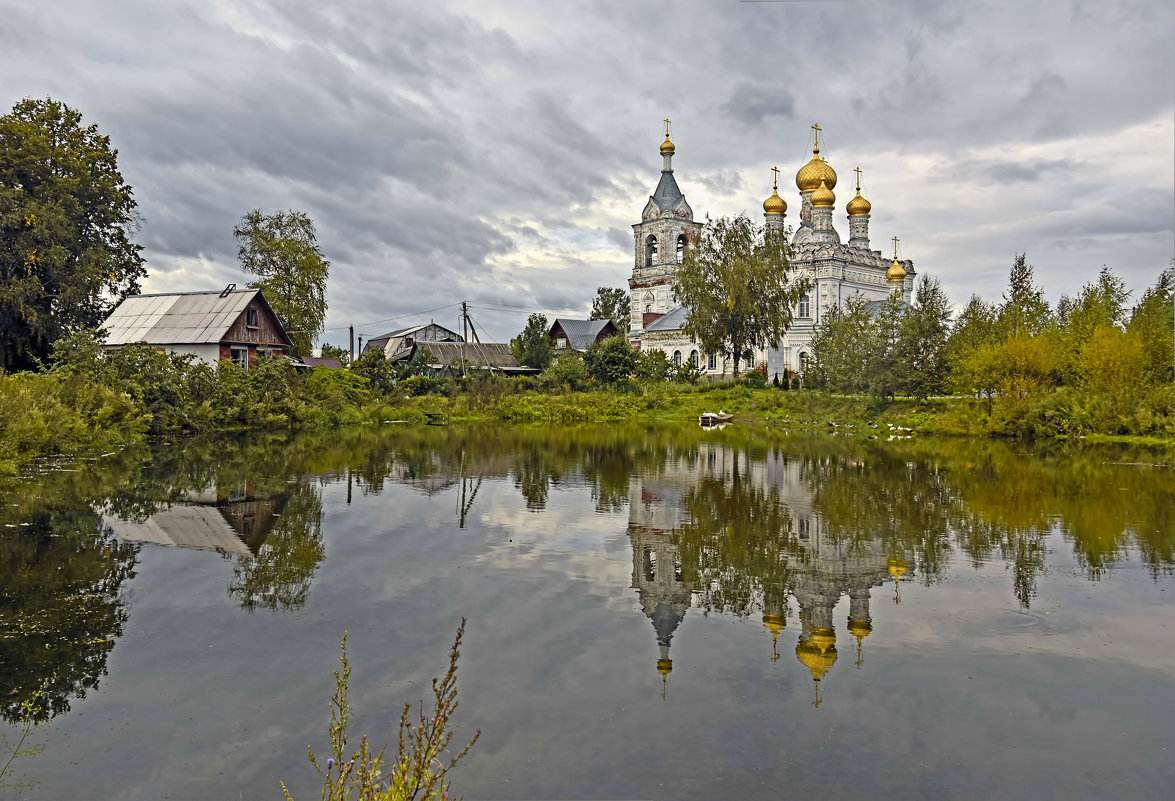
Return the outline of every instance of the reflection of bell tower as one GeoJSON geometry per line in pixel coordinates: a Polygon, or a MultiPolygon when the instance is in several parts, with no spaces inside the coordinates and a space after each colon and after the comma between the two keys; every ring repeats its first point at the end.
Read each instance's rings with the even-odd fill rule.
{"type": "Polygon", "coordinates": [[[692,593],[682,580],[681,563],[676,546],[672,542],[670,532],[643,526],[630,525],[629,532],[633,549],[633,565],[632,588],[637,589],[643,612],[652,620],[659,648],[657,667],[666,686],[669,673],[673,670],[669,649],[672,636],[691,605],[692,593]]]}
{"type": "Polygon", "coordinates": [[[850,606],[848,621],[848,630],[857,640],[857,666],[859,669],[862,663],[861,653],[863,641],[872,631],[871,618],[869,610],[870,591],[869,587],[860,587],[849,590],[850,606]]]}
{"type": "Polygon", "coordinates": [[[780,657],[778,650],[778,635],[786,627],[787,597],[786,587],[772,586],[764,589],[763,608],[763,626],[771,632],[773,640],[772,649],[772,662],[778,661],[780,657]]]}
{"type": "Polygon", "coordinates": [[[835,643],[836,636],[833,621],[833,609],[839,598],[839,590],[827,585],[822,586],[816,575],[804,577],[794,591],[800,606],[801,633],[796,649],[797,659],[811,671],[814,680],[815,692],[814,706],[820,705],[819,682],[838,659],[835,643]]]}

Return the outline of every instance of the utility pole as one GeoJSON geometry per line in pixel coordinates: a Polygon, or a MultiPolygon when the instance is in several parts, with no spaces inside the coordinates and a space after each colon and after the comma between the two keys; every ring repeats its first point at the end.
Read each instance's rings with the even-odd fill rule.
{"type": "Polygon", "coordinates": [[[462,368],[462,377],[466,379],[467,375],[465,348],[465,341],[467,337],[467,326],[468,318],[467,301],[462,301],[462,340],[460,346],[460,353],[462,368]]]}
{"type": "Polygon", "coordinates": [[[363,345],[363,337],[359,335],[358,340],[358,346],[360,354],[362,353],[363,345]]]}
{"type": "Polygon", "coordinates": [[[349,328],[349,364],[354,362],[355,352],[355,342],[354,327],[352,324],[349,328]]]}

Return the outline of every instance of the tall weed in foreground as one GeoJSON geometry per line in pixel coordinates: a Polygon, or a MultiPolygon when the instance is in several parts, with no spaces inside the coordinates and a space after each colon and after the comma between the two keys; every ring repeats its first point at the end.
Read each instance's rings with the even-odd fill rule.
{"type": "MultiPolygon", "coordinates": [[[[421,705],[418,722],[409,721],[411,703],[404,704],[399,723],[398,751],[393,762],[385,761],[386,746],[373,755],[366,733],[362,736],[359,749],[348,758],[346,750],[348,730],[350,724],[349,685],[351,670],[346,651],[347,632],[342,637],[340,659],[342,670],[335,670],[336,689],[330,703],[331,719],[329,728],[332,756],[322,765],[309,745],[307,758],[324,781],[321,798],[325,801],[346,801],[353,798],[363,801],[443,801],[449,797],[447,772],[466,756],[480,736],[480,729],[457,755],[446,761],[443,757],[453,736],[448,726],[457,707],[457,667],[466,620],[462,617],[450,654],[448,670],[442,678],[432,680],[434,703],[430,714],[421,705]]],[[[282,788],[286,801],[294,801],[283,781],[282,788]]]]}

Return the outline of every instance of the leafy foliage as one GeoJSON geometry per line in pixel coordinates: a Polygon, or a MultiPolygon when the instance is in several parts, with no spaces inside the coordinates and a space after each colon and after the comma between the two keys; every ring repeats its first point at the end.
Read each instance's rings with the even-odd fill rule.
{"type": "Polygon", "coordinates": [[[621,288],[598,287],[596,296],[593,300],[591,312],[589,316],[589,320],[601,320],[610,319],[620,334],[628,333],[630,322],[630,298],[627,292],[621,288]]]}
{"type": "Polygon", "coordinates": [[[260,277],[249,286],[261,289],[294,344],[294,352],[299,355],[310,355],[313,341],[323,329],[327,307],[325,296],[330,264],[317,244],[314,223],[306,213],[293,210],[266,215],[259,210],[252,210],[244,215],[232,233],[238,242],[238,258],[242,271],[260,277]]]}
{"type": "Polygon", "coordinates": [[[146,275],[140,247],[130,240],[137,223],[135,199],[117,167],[117,152],[95,125],[83,126],[81,113],[57,101],[24,99],[0,119],[0,369],[11,371],[31,368],[48,355],[53,342],[67,333],[100,324],[118,300],[139,291],[139,280],[146,275]]]}
{"type": "Polygon", "coordinates": [[[629,378],[635,369],[639,355],[633,350],[625,335],[617,335],[590,345],[585,352],[583,361],[589,376],[600,384],[612,385],[621,380],[629,378]]]}
{"type": "Polygon", "coordinates": [[[546,316],[535,312],[529,316],[527,323],[522,332],[510,342],[511,351],[520,365],[541,369],[547,368],[551,363],[553,351],[549,336],[549,328],[546,316]]]}
{"type": "Polygon", "coordinates": [[[784,235],[756,224],[744,215],[707,221],[695,246],[687,249],[683,263],[677,268],[675,292],[678,300],[690,310],[682,331],[696,340],[705,352],[720,353],[734,360],[734,375],[739,373],[738,360],[749,350],[777,344],[793,317],[792,308],[808,288],[805,282],[789,279],[789,248],[784,235]]]}
{"type": "MultiPolygon", "coordinates": [[[[480,736],[480,728],[461,751],[446,760],[445,754],[454,735],[449,726],[458,707],[457,678],[458,660],[466,622],[463,617],[451,649],[448,669],[444,676],[432,680],[433,708],[427,712],[422,706],[416,723],[410,721],[411,703],[405,703],[400,716],[398,746],[394,760],[385,761],[386,747],[373,754],[366,733],[361,738],[359,748],[348,756],[347,744],[351,714],[349,695],[351,668],[346,652],[347,632],[343,635],[341,646],[341,671],[335,670],[336,689],[330,704],[331,719],[329,727],[332,756],[321,765],[311,746],[307,747],[308,759],[323,781],[322,799],[332,801],[345,801],[352,798],[374,801],[443,801],[449,797],[447,773],[467,755],[480,736]]],[[[284,781],[282,787],[286,801],[293,801],[284,781]]]]}

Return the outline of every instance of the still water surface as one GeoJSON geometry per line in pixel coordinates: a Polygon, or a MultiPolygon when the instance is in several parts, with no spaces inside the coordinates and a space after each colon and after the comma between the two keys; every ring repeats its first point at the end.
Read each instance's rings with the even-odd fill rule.
{"type": "Polygon", "coordinates": [[[391,742],[401,704],[427,697],[461,617],[468,617],[455,742],[483,730],[471,756],[452,775],[455,791],[471,799],[690,799],[808,797],[994,798],[1155,798],[1175,795],[1175,475],[1170,454],[1089,448],[1046,452],[987,442],[868,441],[690,429],[597,427],[562,430],[386,428],[219,442],[160,443],[152,453],[126,452],[0,482],[0,730],[14,743],[20,701],[42,687],[44,722],[32,736],[43,752],[14,759],[0,796],[21,798],[280,798],[279,778],[301,799],[319,796],[304,747],[326,752],[328,707],[341,634],[349,630],[355,730],[391,742]]]}

